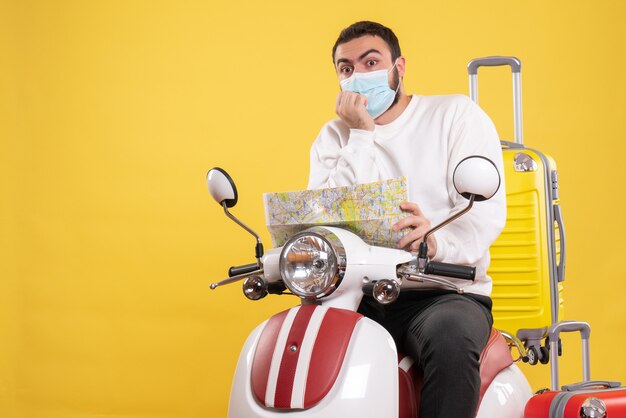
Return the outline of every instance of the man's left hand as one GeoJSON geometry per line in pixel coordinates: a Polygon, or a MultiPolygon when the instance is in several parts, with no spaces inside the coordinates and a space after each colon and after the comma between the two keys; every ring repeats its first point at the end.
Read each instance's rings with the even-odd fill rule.
{"type": "MultiPolygon", "coordinates": [[[[407,228],[412,228],[412,231],[404,235],[397,243],[397,248],[402,248],[408,251],[418,251],[419,245],[422,241],[424,236],[431,228],[430,222],[424,215],[417,204],[409,202],[404,202],[400,204],[401,210],[412,214],[399,221],[392,227],[395,232],[407,228]]],[[[436,253],[437,248],[434,236],[430,235],[428,238],[428,256],[433,257],[436,253]]]]}

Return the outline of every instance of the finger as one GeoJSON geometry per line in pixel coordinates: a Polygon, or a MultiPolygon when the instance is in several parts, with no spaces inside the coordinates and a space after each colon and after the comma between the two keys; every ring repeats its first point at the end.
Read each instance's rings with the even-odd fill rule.
{"type": "Polygon", "coordinates": [[[400,205],[401,210],[405,211],[406,212],[410,212],[414,215],[424,217],[424,215],[419,207],[416,203],[408,202],[402,202],[400,205]]]}
{"type": "Polygon", "coordinates": [[[423,239],[420,239],[415,241],[410,244],[409,249],[411,251],[418,251],[423,239]]]}
{"type": "Polygon", "coordinates": [[[353,106],[352,103],[354,99],[353,96],[354,93],[350,92],[340,92],[337,99],[337,107],[336,112],[340,117],[344,117],[350,113],[350,108],[353,106]]]}
{"type": "Polygon", "coordinates": [[[419,239],[418,235],[414,234],[415,231],[410,231],[412,232],[408,233],[397,242],[397,247],[400,248],[409,248],[410,245],[414,242],[419,239]]]}
{"type": "MultiPolygon", "coordinates": [[[[425,230],[421,230],[423,231],[420,231],[421,236],[410,244],[409,248],[413,251],[418,251],[420,246],[424,240],[424,235],[429,231],[425,230]]],[[[430,247],[432,243],[431,236],[429,236],[428,243],[430,247]]]]}
{"type": "Polygon", "coordinates": [[[408,247],[416,249],[419,247],[419,243],[421,242],[424,235],[428,230],[427,228],[422,226],[410,232],[405,235],[398,241],[397,245],[399,248],[403,248],[408,247]]]}
{"type": "Polygon", "coordinates": [[[345,114],[352,113],[356,105],[355,105],[358,95],[352,92],[344,92],[341,103],[341,108],[345,114]]]}
{"type": "Polygon", "coordinates": [[[425,221],[425,218],[414,216],[408,216],[404,218],[403,218],[393,225],[393,230],[396,231],[409,227],[416,228],[425,221]]]}
{"type": "Polygon", "coordinates": [[[361,107],[366,108],[367,106],[367,97],[363,95],[358,95],[358,100],[357,105],[361,107]]]}
{"type": "Polygon", "coordinates": [[[338,115],[340,109],[343,96],[343,93],[345,92],[340,91],[337,95],[336,100],[335,111],[338,115]]]}
{"type": "MultiPolygon", "coordinates": [[[[429,257],[433,256],[436,252],[437,246],[436,240],[434,239],[433,235],[430,235],[427,240],[429,257]]],[[[420,246],[423,241],[423,235],[421,238],[417,240],[410,244],[410,250],[414,251],[418,251],[420,246]]]]}
{"type": "Polygon", "coordinates": [[[423,216],[423,214],[421,210],[417,204],[416,203],[408,202],[401,202],[400,207],[403,211],[410,212],[415,215],[419,216],[423,216]]]}
{"type": "Polygon", "coordinates": [[[353,109],[357,109],[360,105],[361,98],[362,96],[361,95],[356,93],[353,93],[352,92],[350,105],[351,105],[353,109]]]}

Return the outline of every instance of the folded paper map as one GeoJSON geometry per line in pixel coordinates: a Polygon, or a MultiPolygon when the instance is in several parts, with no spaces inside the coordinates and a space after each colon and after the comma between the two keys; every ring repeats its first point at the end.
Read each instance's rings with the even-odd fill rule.
{"type": "Polygon", "coordinates": [[[401,178],[351,186],[264,194],[266,224],[275,247],[281,246],[294,234],[310,227],[322,225],[343,227],[350,230],[372,245],[394,247],[405,231],[394,232],[391,227],[401,219],[409,215],[398,207],[401,202],[408,201],[406,177],[401,178]]]}

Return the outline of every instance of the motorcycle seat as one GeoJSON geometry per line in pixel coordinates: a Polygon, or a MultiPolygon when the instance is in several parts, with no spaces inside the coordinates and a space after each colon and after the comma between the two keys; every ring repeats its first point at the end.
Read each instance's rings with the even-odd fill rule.
{"type": "MultiPolygon", "coordinates": [[[[400,404],[399,413],[399,418],[414,418],[418,417],[421,390],[423,382],[423,374],[421,369],[417,366],[412,358],[399,353],[398,357],[399,381],[399,400],[400,404]]],[[[494,328],[491,332],[489,339],[484,350],[482,351],[480,359],[480,371],[481,383],[479,401],[479,406],[481,400],[487,389],[495,377],[503,370],[513,364],[513,360],[508,345],[500,332],[494,328]]]]}

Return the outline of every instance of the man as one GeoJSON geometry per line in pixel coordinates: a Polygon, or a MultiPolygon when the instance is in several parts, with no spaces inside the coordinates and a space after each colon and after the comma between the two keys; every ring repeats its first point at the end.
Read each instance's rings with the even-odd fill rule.
{"type": "MultiPolygon", "coordinates": [[[[497,132],[487,115],[465,96],[430,96],[406,95],[403,84],[406,64],[397,39],[391,30],[377,23],[364,21],[355,23],[342,31],[333,49],[333,61],[341,87],[334,107],[339,118],[326,123],[312,147],[309,188],[317,188],[359,184],[404,176],[408,178],[410,202],[402,203],[400,208],[411,214],[393,226],[395,230],[409,230],[398,243],[398,247],[416,251],[422,238],[430,228],[467,205],[467,201],[456,192],[452,183],[452,173],[458,162],[471,155],[482,155],[492,160],[502,173],[502,157],[497,132]]],[[[399,350],[412,356],[425,373],[419,417],[471,418],[475,416],[480,388],[479,357],[488,339],[492,323],[490,294],[492,281],[486,274],[489,261],[489,247],[504,227],[506,206],[504,191],[503,186],[491,200],[477,203],[469,213],[429,237],[429,257],[436,261],[473,265],[478,268],[474,283],[456,281],[466,292],[462,295],[450,290],[433,288],[403,293],[395,303],[383,306],[366,296],[358,310],[381,323],[393,336],[399,350]]]]}

